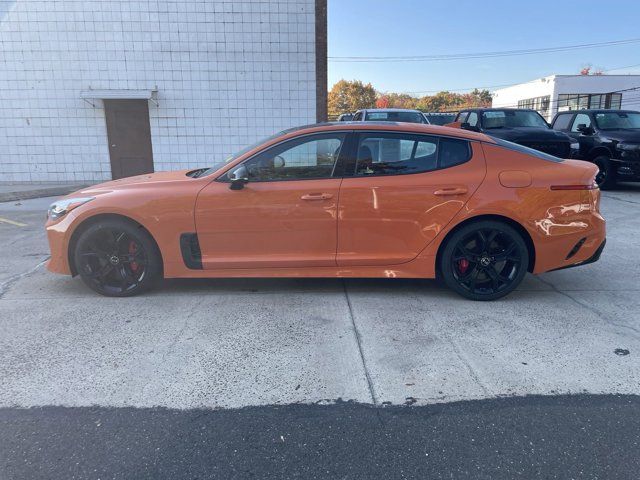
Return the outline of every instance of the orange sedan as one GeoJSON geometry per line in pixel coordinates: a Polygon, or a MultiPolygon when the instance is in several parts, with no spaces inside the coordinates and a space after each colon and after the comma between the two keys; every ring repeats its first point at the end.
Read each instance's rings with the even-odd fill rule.
{"type": "Polygon", "coordinates": [[[605,244],[605,222],[599,212],[599,191],[593,182],[598,169],[587,161],[563,160],[511,143],[464,130],[418,124],[341,122],[303,127],[283,132],[236,154],[220,167],[143,175],[100,184],[64,197],[50,207],[46,227],[51,250],[49,271],[80,276],[94,291],[111,296],[129,296],[150,288],[162,278],[213,277],[343,277],[440,278],[457,293],[474,300],[493,300],[514,290],[527,272],[538,273],[597,261],[605,244]]]}

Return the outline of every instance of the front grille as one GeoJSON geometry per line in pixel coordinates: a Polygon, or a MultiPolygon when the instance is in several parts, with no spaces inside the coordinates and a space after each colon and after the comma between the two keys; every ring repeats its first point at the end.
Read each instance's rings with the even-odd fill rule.
{"type": "Polygon", "coordinates": [[[567,142],[519,142],[524,146],[555,156],[561,158],[569,158],[570,154],[570,144],[567,142]]]}

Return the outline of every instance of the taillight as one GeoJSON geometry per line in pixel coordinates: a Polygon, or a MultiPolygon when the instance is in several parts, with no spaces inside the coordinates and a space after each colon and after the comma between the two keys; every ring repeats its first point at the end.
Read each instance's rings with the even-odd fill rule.
{"type": "Polygon", "coordinates": [[[549,188],[552,190],[596,190],[598,189],[598,185],[594,182],[592,184],[584,185],[553,185],[549,188]]]}

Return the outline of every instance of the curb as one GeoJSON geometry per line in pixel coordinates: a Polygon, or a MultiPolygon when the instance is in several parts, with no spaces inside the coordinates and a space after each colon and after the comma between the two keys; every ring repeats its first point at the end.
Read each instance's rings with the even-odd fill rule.
{"type": "Polygon", "coordinates": [[[53,196],[59,196],[68,194],[75,191],[86,187],[88,185],[70,185],[66,186],[54,186],[46,188],[40,188],[32,190],[9,192],[0,192],[0,202],[7,202],[53,196]]]}

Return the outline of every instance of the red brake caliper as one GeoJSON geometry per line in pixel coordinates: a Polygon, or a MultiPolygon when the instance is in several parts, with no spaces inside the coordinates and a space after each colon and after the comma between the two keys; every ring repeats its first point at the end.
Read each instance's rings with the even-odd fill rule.
{"type": "Polygon", "coordinates": [[[468,260],[463,258],[458,261],[458,268],[460,273],[463,274],[466,272],[469,267],[469,262],[468,260]]]}
{"type": "MultiPolygon", "coordinates": [[[[128,251],[131,256],[137,252],[136,244],[132,239],[129,244],[128,251]]],[[[137,272],[139,266],[136,261],[132,261],[131,263],[130,261],[130,267],[133,273],[137,272]]]]}

